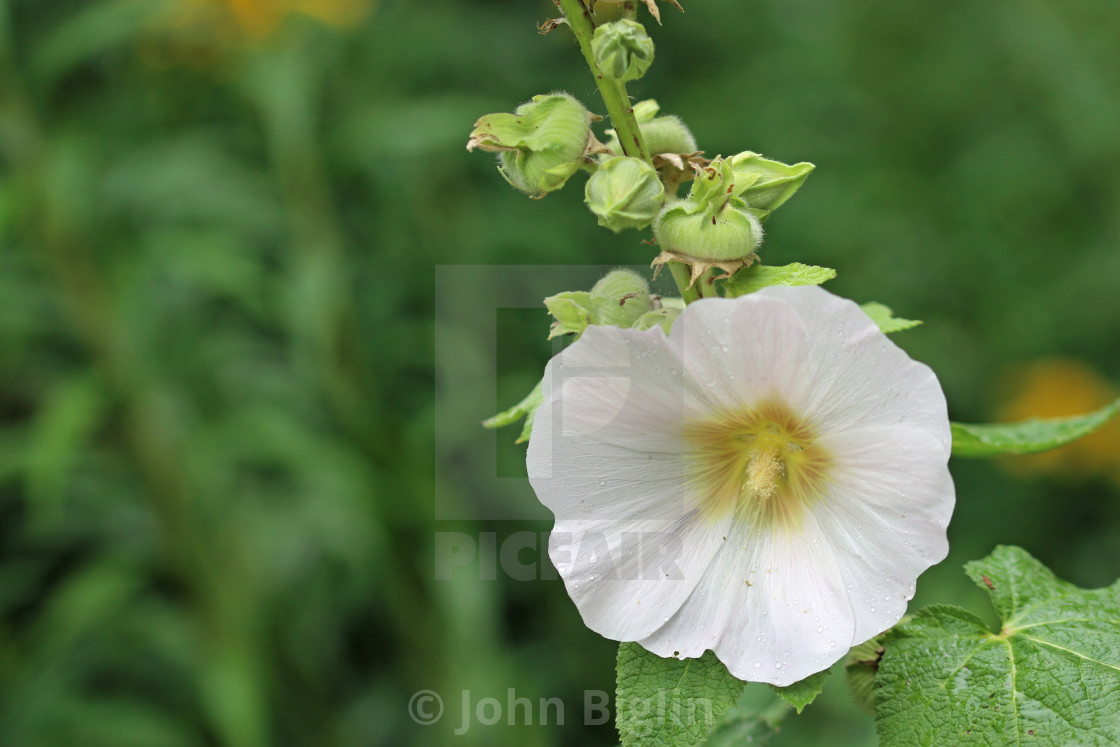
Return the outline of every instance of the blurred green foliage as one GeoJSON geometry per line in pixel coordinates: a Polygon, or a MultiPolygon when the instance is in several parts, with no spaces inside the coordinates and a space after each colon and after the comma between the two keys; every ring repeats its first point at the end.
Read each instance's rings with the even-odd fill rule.
{"type": "MultiPolygon", "coordinates": [[[[596,110],[595,88],[564,27],[540,38],[532,25],[556,13],[550,1],[385,0],[327,14],[344,4],[166,0],[0,0],[0,744],[11,747],[489,745],[616,744],[612,727],[582,725],[583,690],[613,690],[615,645],[586,630],[558,581],[487,580],[483,560],[440,582],[432,562],[436,534],[547,531],[548,521],[436,520],[434,495],[447,493],[468,517],[475,506],[533,500],[523,481],[506,479],[497,495],[482,486],[520,460],[512,431],[481,432],[477,421],[528,392],[551,350],[544,311],[500,314],[497,347],[456,334],[455,309],[471,302],[473,288],[451,286],[449,320],[436,321],[433,273],[442,265],[646,264],[653,255],[637,233],[614,235],[597,227],[574,187],[533,203],[501,181],[491,159],[462,149],[474,119],[555,89],[567,90],[596,110]],[[508,687],[527,698],[560,697],[567,705],[564,726],[478,725],[456,737],[461,691],[505,701],[508,687]],[[500,374],[472,408],[437,410],[437,389],[467,363],[491,357],[500,374]],[[421,728],[408,717],[409,696],[422,688],[442,694],[448,706],[444,722],[421,728]],[[496,463],[469,458],[487,438],[501,442],[496,463]]],[[[1080,359],[1115,380],[1120,372],[1120,4],[1107,0],[942,0],[694,0],[683,15],[666,6],[653,68],[630,92],[684,117],[709,156],[752,149],[786,162],[813,161],[818,169],[794,202],[769,223],[764,261],[837,267],[830,290],[927,322],[897,340],[940,373],[955,419],[977,422],[991,416],[1005,370],[1053,353],[1080,359]]],[[[949,560],[922,578],[918,602],[954,601],[985,609],[959,568],[999,543],[1021,544],[1069,581],[1092,587],[1120,576],[1120,493],[1104,479],[1011,479],[990,463],[955,463],[959,499],[949,560]]],[[[837,679],[803,716],[789,720],[775,744],[859,744],[873,741],[871,720],[849,703],[837,679]]]]}

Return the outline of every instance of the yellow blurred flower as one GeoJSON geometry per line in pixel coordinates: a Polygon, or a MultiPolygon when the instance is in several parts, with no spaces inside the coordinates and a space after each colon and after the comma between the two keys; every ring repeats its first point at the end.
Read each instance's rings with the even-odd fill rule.
{"type": "Polygon", "coordinates": [[[378,0],[169,0],[166,11],[157,16],[143,45],[144,58],[157,67],[176,66],[211,67],[232,51],[266,40],[275,35],[287,18],[298,15],[311,18],[339,30],[354,26],[373,12],[378,0]]]}
{"type": "MultiPolygon", "coordinates": [[[[1016,421],[1035,417],[1042,418],[1062,417],[1084,414],[1097,409],[1113,401],[1118,395],[1116,388],[1083,362],[1070,359],[1044,359],[1028,364],[1025,369],[1011,377],[1007,389],[1012,394],[998,411],[998,421],[1016,421]]],[[[1066,446],[1041,454],[1004,460],[1004,464],[1010,471],[1024,473],[1047,473],[1071,476],[1106,475],[1120,481],[1120,418],[1115,418],[1099,430],[1066,446]]]]}
{"type": "Polygon", "coordinates": [[[295,13],[307,15],[339,29],[355,24],[371,11],[372,0],[181,0],[184,5],[212,5],[225,6],[238,25],[251,36],[259,38],[271,34],[288,15],[295,13]]]}

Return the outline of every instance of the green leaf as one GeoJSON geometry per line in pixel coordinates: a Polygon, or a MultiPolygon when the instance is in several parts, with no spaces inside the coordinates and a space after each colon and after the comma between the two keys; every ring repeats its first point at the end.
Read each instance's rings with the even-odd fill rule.
{"type": "Polygon", "coordinates": [[[951,423],[953,456],[961,457],[989,457],[1014,454],[1032,454],[1060,447],[1088,434],[1102,426],[1120,410],[1120,398],[1112,403],[1089,414],[1065,418],[1034,419],[1008,424],[973,424],[951,423]]]}
{"type": "Polygon", "coordinates": [[[664,659],[647,651],[635,643],[622,643],[619,647],[617,666],[616,721],[623,747],[684,747],[701,744],[728,710],[737,702],[743,691],[744,683],[733,677],[710,650],[698,659],[664,659]]]}
{"type": "Polygon", "coordinates": [[[482,422],[483,428],[494,429],[514,424],[524,416],[525,420],[520,436],[515,443],[521,443],[529,440],[536,411],[543,401],[542,382],[537,383],[527,396],[514,406],[487,419],[482,422]]]}
{"type": "MultiPolygon", "coordinates": [[[[878,636],[850,649],[845,659],[845,672],[848,691],[857,705],[868,714],[874,715],[874,681],[884,649],[882,645],[882,636],[878,636]]],[[[907,621],[911,618],[907,617],[902,620],[907,621]]]]}
{"type": "Polygon", "coordinates": [[[768,706],[759,707],[743,702],[747,699],[745,695],[736,706],[725,713],[718,726],[704,743],[704,747],[742,747],[749,744],[753,747],[763,747],[769,743],[770,739],[778,734],[781,723],[790,711],[790,706],[780,698],[774,697],[768,706]]]}
{"type": "Polygon", "coordinates": [[[734,276],[724,282],[725,293],[729,297],[738,297],[772,286],[790,286],[819,285],[835,277],[836,271],[830,268],[793,263],[785,266],[770,266],[756,265],[739,270],[734,276]]]}
{"type": "Polygon", "coordinates": [[[825,679],[830,675],[831,670],[824,670],[785,687],[772,686],[775,692],[787,703],[796,709],[798,714],[817,697],[823,688],[825,679]]]}
{"type": "Polygon", "coordinates": [[[861,309],[878,325],[881,331],[887,334],[912,328],[921,325],[922,321],[898,318],[893,315],[893,311],[888,307],[880,303],[874,302],[869,302],[860,305],[861,309]]]}
{"type": "Polygon", "coordinates": [[[1039,747],[1120,744],[1120,584],[1103,589],[1085,590],[1056,578],[1053,573],[1019,547],[998,547],[987,559],[966,565],[967,575],[988,592],[1002,621],[999,633],[994,635],[980,619],[965,610],[945,605],[927,607],[888,634],[877,678],[877,730],[883,747],[1029,744],[1039,747]]]}

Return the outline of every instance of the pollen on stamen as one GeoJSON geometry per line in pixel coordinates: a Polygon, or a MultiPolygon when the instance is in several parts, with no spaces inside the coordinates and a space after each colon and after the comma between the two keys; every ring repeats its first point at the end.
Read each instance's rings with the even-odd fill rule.
{"type": "Polygon", "coordinates": [[[746,486],[756,498],[767,501],[771,499],[776,495],[778,487],[778,479],[784,475],[785,469],[785,464],[781,459],[776,448],[771,446],[753,450],[747,463],[746,472],[747,479],[746,486]]]}

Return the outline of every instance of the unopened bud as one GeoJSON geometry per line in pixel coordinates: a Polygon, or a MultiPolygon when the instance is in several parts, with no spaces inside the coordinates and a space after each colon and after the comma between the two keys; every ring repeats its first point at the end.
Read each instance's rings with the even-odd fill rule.
{"type": "Polygon", "coordinates": [[[610,272],[596,283],[591,290],[591,298],[597,303],[599,324],[630,328],[645,314],[651,310],[651,299],[648,285],[644,279],[633,271],[620,269],[610,272]]]}
{"type": "Polygon", "coordinates": [[[606,77],[623,82],[633,81],[642,77],[653,61],[654,53],[654,44],[641,24],[633,20],[622,19],[601,25],[595,31],[591,41],[591,49],[600,72],[606,77]]]}
{"type": "Polygon", "coordinates": [[[476,122],[467,145],[468,151],[477,148],[498,153],[499,170],[511,185],[532,195],[540,195],[559,189],[584,164],[584,157],[591,135],[590,123],[593,116],[580,102],[564,92],[538,96],[518,107],[514,113],[487,114],[476,122]]]}
{"type": "Polygon", "coordinates": [[[654,222],[654,234],[663,251],[682,261],[693,264],[749,263],[762,239],[763,231],[757,218],[734,204],[734,198],[712,214],[695,209],[695,204],[688,200],[682,200],[667,206],[654,222]]]}
{"type": "Polygon", "coordinates": [[[585,201],[589,208],[598,218],[599,225],[610,229],[616,233],[626,228],[643,229],[651,223],[661,208],[665,195],[664,188],[655,169],[640,159],[619,156],[604,161],[585,184],[585,201]]]}
{"type": "Polygon", "coordinates": [[[688,198],[668,204],[653,223],[654,234],[663,251],[653,264],[658,265],[674,260],[688,264],[691,269],[692,282],[709,269],[718,267],[730,275],[739,268],[750,264],[757,258],[755,251],[762,240],[763,232],[759,217],[762,212],[751,208],[741,199],[734,195],[734,174],[730,160],[717,158],[694,179],[688,198]]]}
{"type": "Polygon", "coordinates": [[[616,326],[623,328],[631,328],[647,314],[653,310],[653,302],[648,285],[642,277],[630,270],[616,270],[609,273],[598,281],[590,292],[580,291],[565,292],[544,299],[545,306],[555,319],[550,330],[550,339],[562,335],[570,334],[579,335],[590,325],[616,326]]]}

